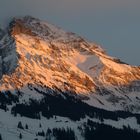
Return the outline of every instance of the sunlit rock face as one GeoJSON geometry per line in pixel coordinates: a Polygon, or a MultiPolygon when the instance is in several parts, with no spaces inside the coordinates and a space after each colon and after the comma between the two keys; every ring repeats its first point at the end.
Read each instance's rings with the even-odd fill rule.
{"type": "Polygon", "coordinates": [[[25,90],[32,93],[34,98],[36,92],[31,90],[29,85],[32,85],[34,87],[38,87],[40,91],[46,91],[47,87],[58,92],[58,94],[65,92],[72,95],[82,99],[85,102],[93,106],[94,106],[111,110],[128,110],[136,112],[139,112],[140,104],[140,94],[138,94],[140,91],[139,85],[140,87],[140,68],[131,66],[126,64],[122,62],[118,59],[108,56],[103,49],[99,46],[93,43],[88,41],[81,37],[75,34],[70,32],[66,32],[61,29],[50,24],[35,18],[27,16],[23,18],[15,18],[11,23],[9,28],[10,34],[8,33],[1,39],[0,64],[2,66],[0,70],[0,74],[2,78],[0,82],[0,90],[20,90],[26,94],[25,90]]]}

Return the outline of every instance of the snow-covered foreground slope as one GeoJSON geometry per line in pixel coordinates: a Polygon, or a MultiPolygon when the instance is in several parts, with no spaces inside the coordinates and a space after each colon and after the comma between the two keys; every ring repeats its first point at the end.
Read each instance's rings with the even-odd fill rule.
{"type": "Polygon", "coordinates": [[[16,117],[13,116],[8,112],[5,113],[4,111],[0,110],[0,134],[2,134],[2,136],[3,140],[19,140],[19,137],[20,133],[21,133],[23,137],[22,139],[25,140],[33,140],[36,138],[40,139],[38,140],[42,140],[46,139],[44,137],[46,136],[37,136],[37,133],[40,132],[44,131],[46,133],[48,129],[48,128],[52,130],[54,128],[63,128],[65,129],[70,128],[73,130],[75,130],[75,132],[79,140],[82,139],[80,140],[84,139],[81,135],[77,127],[82,125],[84,121],[85,120],[80,121],[76,123],[72,121],[67,118],[65,118],[57,116],[55,118],[47,119],[43,117],[42,116],[41,120],[36,119],[32,119],[25,117],[18,116],[16,117]],[[21,122],[23,127],[23,129],[19,128],[18,127],[19,122],[21,122]],[[24,126],[28,125],[28,129],[24,126]]]}
{"type": "MultiPolygon", "coordinates": [[[[55,128],[60,129],[64,128],[66,131],[68,127],[69,128],[75,132],[75,137],[79,140],[84,140],[84,135],[81,134],[83,133],[88,120],[90,120],[99,124],[103,124],[111,126],[117,129],[123,129],[124,125],[125,127],[129,127],[139,132],[140,132],[140,124],[137,124],[137,121],[135,117],[125,118],[127,119],[121,119],[121,117],[118,121],[107,119],[102,120],[102,121],[96,118],[91,118],[87,117],[78,121],[73,121],[68,118],[56,116],[52,118],[48,119],[43,117],[42,116],[40,120],[38,119],[31,119],[26,117],[22,117],[19,115],[15,117],[16,116],[11,115],[11,113],[10,112],[6,112],[2,110],[0,110],[0,134],[2,135],[2,139],[5,140],[19,140],[20,138],[19,139],[20,134],[22,134],[22,138],[20,139],[27,140],[33,140],[37,139],[40,140],[44,140],[46,136],[45,136],[36,135],[40,132],[44,132],[45,134],[46,135],[48,129],[52,130],[55,128]],[[20,121],[21,123],[23,128],[18,127],[19,123],[20,121]]],[[[54,139],[52,135],[51,140],[54,139]]]]}
{"type": "Polygon", "coordinates": [[[93,119],[98,117],[104,119],[104,123],[111,125],[115,127],[122,128],[125,122],[127,127],[130,122],[129,126],[140,131],[138,118],[140,111],[140,67],[131,66],[122,62],[118,59],[108,56],[104,50],[99,46],[71,32],[66,32],[59,28],[46,22],[28,16],[23,18],[17,19],[16,18],[11,22],[7,31],[0,30],[0,108],[11,111],[11,114],[25,116],[29,118],[11,116],[9,112],[1,112],[1,116],[5,115],[5,120],[0,120],[2,125],[1,130],[5,138],[8,134],[12,138],[16,140],[20,131],[25,134],[24,139],[34,138],[37,126],[34,125],[34,122],[45,124],[44,129],[54,126],[55,127],[64,125],[65,127],[70,125],[72,129],[75,129],[78,138],[79,132],[77,128],[81,121],[75,123],[65,118],[62,119],[67,123],[61,122],[60,120],[54,120],[53,117],[56,116],[61,119],[59,116],[74,119],[85,118],[85,116],[89,116],[93,119]],[[16,128],[17,122],[18,120],[27,121],[32,128],[30,131],[20,130],[16,128]],[[121,110],[126,112],[126,114],[121,112],[119,116],[116,112],[110,117],[110,112],[106,112],[105,110],[116,111],[121,110]],[[13,121],[6,123],[6,120],[13,120],[13,121]],[[112,120],[115,118],[120,118],[120,120],[112,120]],[[128,112],[135,113],[139,114],[129,114],[128,112]],[[46,117],[52,118],[47,120],[46,117]],[[59,122],[54,124],[55,121],[59,122]],[[41,118],[41,120],[35,120],[41,118]]]}

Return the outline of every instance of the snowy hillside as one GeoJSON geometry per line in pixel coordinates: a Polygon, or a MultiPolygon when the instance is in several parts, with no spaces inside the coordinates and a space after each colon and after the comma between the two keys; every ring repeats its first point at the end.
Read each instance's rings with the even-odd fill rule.
{"type": "MultiPolygon", "coordinates": [[[[140,131],[139,119],[140,107],[140,67],[131,66],[122,62],[119,59],[108,56],[101,47],[73,33],[64,31],[62,29],[48,23],[32,17],[27,16],[22,18],[14,18],[10,24],[8,29],[5,31],[0,30],[0,108],[5,110],[6,112],[0,110],[1,116],[6,116],[3,121],[1,117],[0,122],[1,126],[0,131],[2,133],[4,140],[6,140],[6,136],[13,138],[13,140],[19,139],[21,137],[20,133],[24,134],[23,139],[35,139],[36,134],[39,129],[41,129],[36,126],[40,123],[42,123],[45,132],[49,128],[53,129],[59,127],[64,126],[64,128],[70,127],[71,131],[66,132],[72,135],[74,130],[76,137],[81,140],[83,138],[81,134],[84,128],[79,130],[78,127],[87,127],[83,124],[86,124],[90,118],[93,124],[97,123],[103,127],[108,127],[112,126],[118,129],[123,129],[123,126],[140,131]],[[28,130],[17,128],[17,121],[22,121],[26,126],[25,122],[30,125],[30,129],[28,130]],[[13,120],[12,122],[7,122],[7,120],[13,120]],[[76,124],[72,122],[76,120],[76,124]],[[35,121],[37,124],[33,125],[35,121]]],[[[42,136],[37,139],[44,139],[42,136]]]]}

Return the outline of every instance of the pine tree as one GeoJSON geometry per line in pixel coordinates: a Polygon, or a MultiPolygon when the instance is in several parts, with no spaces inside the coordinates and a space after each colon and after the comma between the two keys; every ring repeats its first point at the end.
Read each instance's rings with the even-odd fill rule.
{"type": "Polygon", "coordinates": [[[22,139],[22,134],[20,132],[19,138],[22,139]]]}
{"type": "Polygon", "coordinates": [[[40,122],[39,126],[41,129],[42,126],[40,122]]]}
{"type": "Polygon", "coordinates": [[[21,129],[25,129],[24,128],[22,124],[21,121],[19,122],[17,127],[21,129]]]}
{"type": "Polygon", "coordinates": [[[28,129],[28,125],[26,123],[25,128],[26,129],[28,129]]]}
{"type": "Polygon", "coordinates": [[[2,140],[2,137],[0,133],[0,140],[2,140]]]}

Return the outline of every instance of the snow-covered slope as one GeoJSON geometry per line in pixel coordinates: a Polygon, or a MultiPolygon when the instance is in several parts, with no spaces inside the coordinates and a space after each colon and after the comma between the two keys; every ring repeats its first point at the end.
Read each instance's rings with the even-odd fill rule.
{"type": "MultiPolygon", "coordinates": [[[[120,118],[117,122],[116,120],[104,119],[104,122],[101,122],[101,120],[94,118],[92,119],[88,117],[85,118],[75,122],[71,120],[68,118],[56,116],[52,118],[48,119],[41,117],[41,119],[33,119],[25,117],[17,116],[16,117],[12,116],[8,111],[8,113],[1,110],[0,111],[0,133],[2,136],[3,140],[18,140],[20,139],[19,137],[21,133],[22,137],[21,139],[25,140],[36,140],[36,139],[40,140],[44,140],[44,138],[45,136],[36,135],[40,132],[42,132],[46,133],[48,129],[52,130],[55,128],[59,129],[63,129],[67,130],[67,128],[68,128],[72,129],[75,133],[75,136],[77,140],[85,140],[84,137],[84,135],[82,135],[83,130],[84,132],[84,127],[87,123],[88,120],[92,120],[94,122],[99,124],[103,124],[111,126],[115,127],[114,128],[122,130],[124,126],[127,127],[129,126],[130,128],[138,131],[139,133],[140,131],[140,125],[136,123],[138,122],[137,121],[135,117],[130,117],[126,119],[122,119],[120,118]],[[19,126],[19,122],[21,122],[23,128],[20,128],[19,126]]],[[[56,139],[54,138],[52,134],[50,140],[56,139]]]]}
{"type": "Polygon", "coordinates": [[[13,92],[19,90],[23,92],[28,91],[28,94],[30,94],[35,98],[43,98],[42,95],[34,95],[34,91],[32,91],[28,88],[30,84],[34,87],[43,87],[39,90],[46,90],[45,87],[48,87],[53,90],[59,91],[60,95],[62,91],[67,92],[71,92],[72,96],[77,96],[90,105],[102,108],[109,110],[125,110],[139,113],[140,103],[140,87],[140,68],[128,65],[122,62],[118,59],[108,56],[103,49],[99,46],[93,43],[88,41],[81,37],[75,34],[70,32],[66,32],[59,28],[46,22],[28,16],[23,18],[17,19],[15,18],[10,24],[9,30],[10,34],[8,33],[4,35],[0,42],[1,46],[0,57],[0,63],[1,67],[0,72],[1,77],[0,84],[0,91],[5,91],[9,90],[13,92]]]}
{"type": "Polygon", "coordinates": [[[73,33],[64,31],[62,29],[48,23],[32,17],[28,16],[21,18],[14,18],[6,31],[0,30],[0,117],[0,135],[5,140],[15,140],[20,138],[28,140],[43,140],[48,137],[48,133],[51,140],[55,139],[52,133],[48,132],[47,136],[38,136],[38,132],[42,134],[42,130],[46,132],[49,128],[52,132],[54,128],[62,128],[67,129],[67,127],[73,129],[78,140],[84,139],[85,130],[88,125],[93,123],[95,131],[98,126],[103,125],[105,130],[110,126],[119,129],[123,129],[124,126],[140,132],[140,122],[139,118],[140,108],[140,67],[131,66],[122,62],[119,59],[108,56],[104,50],[99,46],[73,33]],[[23,128],[19,128],[17,123],[22,122],[23,128]],[[29,128],[27,130],[27,123],[29,128]]]}

